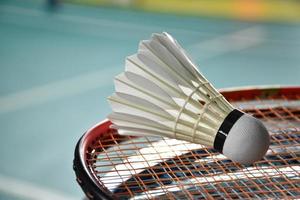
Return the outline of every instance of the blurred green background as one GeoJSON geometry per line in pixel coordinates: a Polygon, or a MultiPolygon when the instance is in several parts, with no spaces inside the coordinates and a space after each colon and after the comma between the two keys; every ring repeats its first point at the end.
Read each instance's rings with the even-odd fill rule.
{"type": "Polygon", "coordinates": [[[106,117],[111,112],[105,98],[113,92],[113,77],[124,70],[124,57],[135,53],[140,40],[149,38],[151,33],[166,31],[173,35],[191,55],[205,76],[218,88],[243,86],[276,84],[285,85],[300,85],[300,46],[299,1],[271,1],[252,1],[203,1],[199,0],[135,1],[78,1],[54,2],[38,0],[1,0],[0,5],[0,157],[0,199],[82,199],[83,194],[76,182],[72,167],[73,152],[76,143],[85,130],[106,117]]]}

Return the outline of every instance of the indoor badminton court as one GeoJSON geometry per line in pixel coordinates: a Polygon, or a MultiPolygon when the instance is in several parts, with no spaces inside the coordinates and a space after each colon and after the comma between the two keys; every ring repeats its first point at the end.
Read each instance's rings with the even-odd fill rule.
{"type": "MultiPolygon", "coordinates": [[[[174,6],[167,12],[165,6],[154,1],[148,5],[109,5],[94,1],[84,4],[80,1],[71,1],[52,3],[40,0],[5,0],[0,2],[0,147],[0,199],[17,200],[22,199],[67,200],[84,198],[84,194],[78,184],[72,166],[76,143],[86,130],[105,119],[111,110],[106,98],[114,91],[113,78],[124,70],[125,58],[137,51],[139,41],[150,37],[152,33],[168,32],[174,36],[186,50],[204,75],[217,89],[247,86],[262,86],[271,85],[300,86],[300,16],[293,9],[299,8],[299,1],[291,1],[281,6],[288,12],[262,17],[254,14],[259,11],[259,2],[264,3],[269,1],[256,1],[255,6],[248,2],[247,6],[253,6],[253,12],[242,14],[248,12],[244,4],[238,4],[239,15],[221,6],[205,5],[212,8],[199,11],[183,6],[186,10],[177,10],[182,5],[174,6]],[[216,12],[217,8],[225,11],[216,12]]],[[[299,146],[299,120],[295,141],[295,146],[299,146]]],[[[299,150],[294,165],[299,167],[299,150]]],[[[292,195],[300,195],[299,187],[292,195]]],[[[300,184],[298,179],[294,184],[300,184]]]]}

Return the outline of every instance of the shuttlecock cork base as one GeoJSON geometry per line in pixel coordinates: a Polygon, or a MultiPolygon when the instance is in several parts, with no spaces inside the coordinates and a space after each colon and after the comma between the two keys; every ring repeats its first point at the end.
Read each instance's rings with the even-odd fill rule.
{"type": "Polygon", "coordinates": [[[260,121],[255,118],[236,109],[232,110],[221,125],[216,135],[214,143],[214,148],[232,160],[239,163],[244,164],[250,164],[256,161],[261,159],[267,151],[269,146],[269,135],[267,130],[264,125],[260,121]]]}
{"type": "Polygon", "coordinates": [[[208,146],[216,149],[232,160],[240,163],[247,164],[254,162],[262,158],[268,149],[269,143],[269,136],[267,130],[261,122],[253,117],[234,108],[211,84],[198,70],[196,66],[191,60],[175,39],[167,33],[153,34],[151,40],[145,40],[140,42],[138,52],[135,54],[126,58],[125,71],[114,78],[116,92],[108,98],[113,111],[108,117],[113,122],[113,126],[121,135],[151,136],[155,135],[183,140],[208,146]]]}

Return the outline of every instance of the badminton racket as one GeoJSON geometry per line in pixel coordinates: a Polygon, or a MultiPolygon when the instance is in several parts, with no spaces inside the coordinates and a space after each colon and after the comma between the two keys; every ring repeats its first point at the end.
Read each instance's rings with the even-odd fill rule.
{"type": "Polygon", "coordinates": [[[220,91],[232,105],[254,116],[262,121],[268,129],[271,137],[270,147],[265,157],[261,160],[251,165],[241,165],[228,159],[213,149],[197,144],[161,137],[144,137],[120,136],[117,131],[110,128],[111,122],[106,120],[93,127],[84,134],[78,142],[75,151],[74,168],[78,182],[89,199],[234,199],[300,199],[300,87],[254,87],[252,88],[240,88],[220,91]]]}

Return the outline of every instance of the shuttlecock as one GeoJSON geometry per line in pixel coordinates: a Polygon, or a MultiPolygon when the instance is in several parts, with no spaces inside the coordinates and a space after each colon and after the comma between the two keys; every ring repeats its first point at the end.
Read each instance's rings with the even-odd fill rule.
{"type": "Polygon", "coordinates": [[[261,159],[265,154],[269,146],[269,135],[267,130],[263,124],[257,119],[234,108],[208,81],[200,72],[174,38],[165,32],[161,34],[153,34],[151,39],[140,42],[138,53],[134,55],[127,57],[126,62],[125,72],[115,77],[115,88],[116,92],[108,98],[113,111],[108,117],[113,123],[113,127],[118,129],[119,134],[140,136],[155,135],[178,139],[213,147],[220,152],[232,160],[244,164],[249,164],[261,159]]]}

